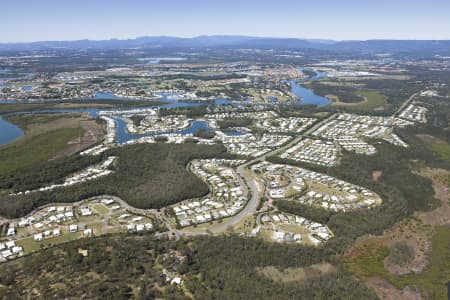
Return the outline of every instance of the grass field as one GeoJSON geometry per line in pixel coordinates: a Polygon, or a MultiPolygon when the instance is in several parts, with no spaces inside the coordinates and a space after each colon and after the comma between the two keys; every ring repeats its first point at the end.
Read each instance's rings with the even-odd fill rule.
{"type": "MultiPolygon", "coordinates": [[[[184,227],[181,229],[187,232],[193,232],[208,231],[217,226],[230,220],[231,219],[229,216],[228,218],[220,219],[198,224],[184,227]]],[[[230,227],[229,229],[230,231],[234,228],[230,227]]]]}
{"type": "Polygon", "coordinates": [[[421,290],[423,294],[427,294],[429,299],[446,299],[447,295],[447,284],[450,278],[450,228],[444,227],[436,227],[435,232],[431,240],[432,244],[431,251],[428,256],[428,264],[423,272],[416,274],[411,274],[399,276],[391,275],[384,267],[384,259],[389,255],[389,249],[384,246],[375,246],[377,245],[368,246],[354,259],[347,263],[347,268],[353,272],[360,276],[367,277],[379,276],[387,280],[396,287],[401,289],[407,286],[417,287],[421,290]]]}
{"type": "Polygon", "coordinates": [[[255,227],[256,223],[256,222],[255,218],[251,215],[250,214],[246,216],[245,216],[242,220],[233,227],[234,231],[240,233],[249,233],[255,227]]]}
{"type": "Polygon", "coordinates": [[[281,270],[273,266],[268,266],[264,267],[256,268],[256,272],[276,282],[282,282],[286,283],[295,282],[299,282],[312,278],[317,277],[324,274],[337,271],[335,267],[328,263],[321,263],[319,264],[314,264],[308,267],[294,268],[288,268],[281,270]]]}
{"type": "Polygon", "coordinates": [[[362,96],[365,100],[362,102],[350,103],[346,103],[338,101],[337,102],[335,97],[334,99],[333,106],[337,106],[348,107],[352,109],[363,111],[371,111],[386,104],[386,99],[383,95],[376,91],[366,90],[358,92],[358,95],[362,96]]]}
{"type": "Polygon", "coordinates": [[[105,214],[109,213],[109,209],[105,206],[102,204],[95,204],[94,206],[93,204],[93,209],[99,213],[101,214],[105,214]]]}
{"type": "MultiPolygon", "coordinates": [[[[33,129],[32,125],[39,124],[46,124],[58,120],[62,118],[79,118],[83,115],[80,113],[70,113],[66,114],[41,114],[19,115],[9,115],[4,117],[4,119],[10,122],[15,124],[23,130],[33,129]]],[[[55,128],[57,127],[52,127],[55,128]]]]}
{"type": "Polygon", "coordinates": [[[368,100],[356,106],[356,108],[364,110],[372,110],[379,107],[384,106],[386,103],[386,99],[383,95],[376,91],[372,91],[366,90],[368,91],[363,91],[359,93],[359,94],[363,97],[368,100]]]}
{"type": "Polygon", "coordinates": [[[82,237],[82,233],[81,232],[71,233],[67,232],[63,232],[63,234],[57,237],[54,237],[46,239],[41,242],[34,241],[34,240],[33,236],[17,241],[17,245],[21,246],[25,249],[26,253],[31,253],[39,250],[43,247],[48,247],[54,245],[63,243],[71,241],[78,239],[82,237]]]}
{"type": "Polygon", "coordinates": [[[9,113],[23,111],[31,111],[53,109],[66,109],[89,108],[102,108],[125,107],[138,107],[153,106],[158,105],[165,104],[165,102],[157,100],[117,100],[99,99],[93,100],[90,99],[86,100],[75,100],[63,102],[34,103],[8,103],[0,105],[0,113],[9,113]]]}
{"type": "Polygon", "coordinates": [[[54,129],[47,132],[35,135],[31,137],[26,135],[15,142],[12,143],[0,148],[0,173],[8,173],[48,160],[60,151],[67,147],[67,143],[82,134],[82,128],[62,128],[60,129],[54,129]]]}
{"type": "Polygon", "coordinates": [[[56,157],[62,156],[66,151],[68,156],[79,147],[87,146],[96,141],[92,140],[85,140],[84,133],[88,130],[96,135],[102,135],[102,127],[93,120],[91,120],[85,115],[77,113],[78,114],[43,114],[21,115],[8,116],[7,120],[15,124],[24,130],[24,135],[17,140],[7,145],[0,146],[0,174],[5,174],[42,163],[56,157]],[[78,143],[70,143],[76,141],[78,143]]]}
{"type": "Polygon", "coordinates": [[[432,143],[430,146],[433,152],[434,152],[437,154],[444,160],[450,161],[450,144],[446,143],[432,143]]]}

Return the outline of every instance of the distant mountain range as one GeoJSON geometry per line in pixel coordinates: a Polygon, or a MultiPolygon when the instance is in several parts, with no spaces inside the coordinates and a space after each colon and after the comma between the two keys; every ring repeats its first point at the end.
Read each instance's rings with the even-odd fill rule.
{"type": "Polygon", "coordinates": [[[65,41],[47,41],[27,43],[0,43],[0,50],[13,50],[63,48],[85,49],[92,48],[173,48],[187,49],[220,48],[236,49],[243,48],[285,50],[317,49],[331,51],[360,52],[392,52],[396,53],[403,52],[423,52],[441,54],[446,54],[450,53],[450,40],[377,40],[355,41],[341,41],[314,39],[280,38],[253,37],[247,36],[227,36],[216,35],[212,36],[201,36],[190,38],[186,38],[163,36],[142,37],[131,39],[89,40],[65,41]]]}

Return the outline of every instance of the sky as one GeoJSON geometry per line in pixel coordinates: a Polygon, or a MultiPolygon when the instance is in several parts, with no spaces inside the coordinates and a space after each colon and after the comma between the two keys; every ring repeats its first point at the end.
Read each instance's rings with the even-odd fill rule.
{"type": "Polygon", "coordinates": [[[342,40],[389,39],[450,39],[450,0],[323,0],[319,1],[289,0],[0,0],[0,42],[27,42],[34,41],[126,38],[133,38],[143,36],[168,36],[189,37],[201,35],[238,35],[329,39],[342,40]]]}

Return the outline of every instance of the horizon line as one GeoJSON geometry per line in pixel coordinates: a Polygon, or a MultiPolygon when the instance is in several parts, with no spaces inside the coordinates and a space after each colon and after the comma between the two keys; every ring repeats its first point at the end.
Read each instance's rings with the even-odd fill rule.
{"type": "Polygon", "coordinates": [[[431,38],[429,39],[397,38],[375,38],[353,39],[344,39],[305,37],[285,37],[281,36],[277,37],[273,36],[253,35],[225,34],[215,34],[211,35],[207,34],[202,34],[198,35],[187,36],[165,35],[147,35],[132,37],[121,37],[99,38],[69,39],[65,40],[61,39],[36,40],[30,41],[15,41],[8,42],[0,41],[0,44],[26,44],[48,42],[70,42],[89,41],[93,42],[108,41],[123,41],[136,40],[142,38],[168,38],[189,39],[193,39],[201,37],[240,37],[244,38],[267,39],[290,39],[312,41],[325,41],[340,42],[363,41],[449,41],[450,38],[436,39],[431,38]]]}

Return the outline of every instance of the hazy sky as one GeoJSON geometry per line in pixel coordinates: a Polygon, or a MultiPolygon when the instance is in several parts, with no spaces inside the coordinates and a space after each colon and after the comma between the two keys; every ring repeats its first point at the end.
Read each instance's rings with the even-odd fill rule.
{"type": "Polygon", "coordinates": [[[307,0],[153,0],[0,0],[0,42],[13,42],[53,40],[132,38],[140,36],[163,35],[186,37],[201,35],[244,35],[282,37],[346,39],[450,39],[450,0],[307,0]]]}

